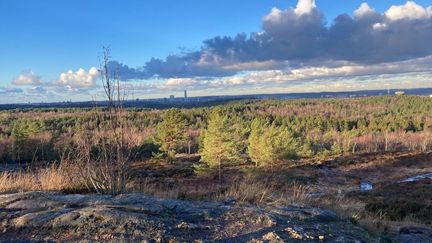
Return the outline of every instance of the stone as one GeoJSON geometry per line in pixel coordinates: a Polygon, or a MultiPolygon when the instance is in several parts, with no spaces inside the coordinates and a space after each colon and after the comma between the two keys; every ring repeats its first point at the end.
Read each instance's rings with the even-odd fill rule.
{"type": "Polygon", "coordinates": [[[262,237],[262,239],[267,241],[271,243],[280,243],[285,242],[279,235],[274,232],[270,232],[266,234],[262,237]]]}
{"type": "Polygon", "coordinates": [[[373,183],[369,181],[362,181],[359,186],[361,191],[368,191],[373,189],[373,183]]]}
{"type": "MultiPolygon", "coordinates": [[[[243,204],[226,205],[222,202],[196,201],[192,202],[187,201],[164,199],[137,193],[116,196],[87,194],[83,195],[77,195],[47,192],[31,192],[4,195],[0,195],[0,212],[8,212],[7,217],[0,217],[0,242],[9,241],[25,242],[30,241],[69,241],[90,242],[95,240],[117,242],[141,241],[158,242],[167,242],[174,239],[178,242],[207,242],[211,241],[244,242],[256,240],[256,242],[283,242],[295,240],[314,240],[318,234],[330,233],[324,230],[336,229],[340,230],[339,236],[349,239],[358,239],[363,242],[371,242],[373,238],[362,229],[337,217],[334,213],[311,207],[275,206],[260,207],[255,205],[243,204]],[[31,206],[31,201],[36,202],[31,206]]],[[[331,241],[333,237],[328,237],[327,241],[331,241]]]]}

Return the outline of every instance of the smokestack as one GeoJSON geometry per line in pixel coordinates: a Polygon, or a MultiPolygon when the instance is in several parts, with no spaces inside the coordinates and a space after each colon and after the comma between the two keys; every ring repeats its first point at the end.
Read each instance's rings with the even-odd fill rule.
{"type": "Polygon", "coordinates": [[[187,100],[188,99],[187,94],[187,90],[184,90],[184,99],[187,100]]]}

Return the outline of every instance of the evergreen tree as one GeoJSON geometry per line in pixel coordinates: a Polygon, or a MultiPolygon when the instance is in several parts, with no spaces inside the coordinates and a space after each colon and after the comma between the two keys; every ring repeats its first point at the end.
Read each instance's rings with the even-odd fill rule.
{"type": "Polygon", "coordinates": [[[271,165],[280,159],[291,158],[295,157],[298,143],[296,139],[290,131],[286,127],[282,126],[278,127],[273,124],[269,124],[260,118],[255,118],[251,125],[251,132],[248,141],[248,153],[251,159],[255,164],[257,166],[271,165]]]}
{"type": "Polygon", "coordinates": [[[222,113],[221,109],[215,109],[210,114],[208,126],[203,132],[201,156],[203,161],[213,168],[218,168],[219,180],[221,182],[221,171],[223,166],[240,162],[242,159],[241,155],[244,148],[242,138],[242,132],[239,123],[235,124],[233,118],[228,118],[228,116],[222,113]]]}
{"type": "Polygon", "coordinates": [[[298,154],[301,157],[311,158],[312,157],[315,155],[314,147],[312,141],[309,140],[311,139],[305,139],[305,140],[299,149],[298,154]]]}
{"type": "Polygon", "coordinates": [[[269,155],[268,152],[270,151],[266,151],[266,148],[268,148],[267,140],[266,140],[262,138],[265,132],[265,128],[264,127],[268,124],[265,124],[264,120],[260,119],[254,119],[251,124],[251,129],[248,141],[248,154],[251,159],[255,164],[257,166],[265,160],[269,159],[269,155]]]}
{"type": "Polygon", "coordinates": [[[39,120],[21,119],[17,119],[14,123],[11,134],[14,140],[10,152],[12,159],[21,162],[23,159],[28,161],[32,159],[38,149],[37,143],[35,145],[34,137],[42,132],[43,132],[43,123],[39,120]]]}
{"type": "Polygon", "coordinates": [[[182,113],[179,109],[170,109],[165,112],[163,120],[157,127],[157,131],[156,142],[160,145],[160,149],[164,152],[168,154],[169,159],[173,159],[178,151],[187,140],[186,130],[187,124],[186,120],[182,113]]]}
{"type": "Polygon", "coordinates": [[[32,136],[34,136],[42,132],[43,130],[43,125],[41,121],[37,120],[19,119],[14,124],[12,131],[12,135],[15,139],[20,140],[24,140],[32,136]]]}

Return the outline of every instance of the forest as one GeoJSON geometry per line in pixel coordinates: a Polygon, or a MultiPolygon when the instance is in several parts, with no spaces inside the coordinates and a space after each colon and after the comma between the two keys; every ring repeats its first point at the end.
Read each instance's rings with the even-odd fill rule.
{"type": "MultiPolygon", "coordinates": [[[[179,154],[200,154],[202,162],[211,167],[219,165],[226,167],[237,163],[250,163],[256,166],[269,166],[276,162],[290,163],[300,158],[322,159],[328,156],[389,151],[415,151],[424,152],[430,150],[432,145],[432,98],[410,96],[402,97],[384,96],[350,99],[255,100],[235,101],[222,106],[186,109],[173,108],[164,110],[127,108],[122,114],[124,134],[129,134],[127,149],[134,160],[144,159],[157,156],[172,160],[179,154]]],[[[0,158],[3,163],[15,163],[50,162],[62,160],[79,148],[81,139],[86,136],[93,139],[92,151],[97,154],[99,137],[107,121],[99,115],[108,112],[103,108],[88,109],[80,108],[50,109],[34,109],[8,110],[0,112],[0,158]]]]}

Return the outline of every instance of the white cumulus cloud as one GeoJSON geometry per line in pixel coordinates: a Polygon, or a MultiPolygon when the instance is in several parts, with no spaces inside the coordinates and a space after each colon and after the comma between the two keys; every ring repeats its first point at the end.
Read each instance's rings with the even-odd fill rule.
{"type": "Polygon", "coordinates": [[[372,8],[370,7],[368,3],[365,2],[361,4],[359,8],[354,11],[354,17],[359,18],[360,18],[369,14],[372,14],[377,12],[372,8]]]}
{"type": "Polygon", "coordinates": [[[385,16],[391,20],[397,21],[395,20],[410,19],[423,19],[427,18],[431,16],[430,8],[425,8],[412,1],[408,1],[405,5],[399,5],[390,7],[385,13],[385,16]]]}
{"type": "Polygon", "coordinates": [[[264,21],[267,22],[278,22],[283,21],[288,18],[299,17],[302,15],[314,13],[312,12],[317,9],[316,8],[315,0],[299,0],[297,4],[296,8],[289,8],[285,10],[281,10],[277,8],[272,8],[271,12],[264,17],[264,21]]]}
{"type": "Polygon", "coordinates": [[[40,76],[35,73],[31,70],[27,70],[29,71],[23,71],[19,76],[15,78],[12,82],[13,85],[29,85],[33,86],[35,85],[39,85],[42,83],[41,78],[40,76]]]}
{"type": "Polygon", "coordinates": [[[311,13],[316,7],[315,0],[299,0],[295,10],[295,12],[299,15],[311,13]]]}
{"type": "Polygon", "coordinates": [[[82,68],[79,69],[75,72],[71,70],[70,70],[65,73],[60,74],[57,84],[68,87],[69,89],[90,88],[95,86],[96,85],[96,81],[99,75],[99,72],[97,68],[93,67],[87,71],[82,68]]]}

